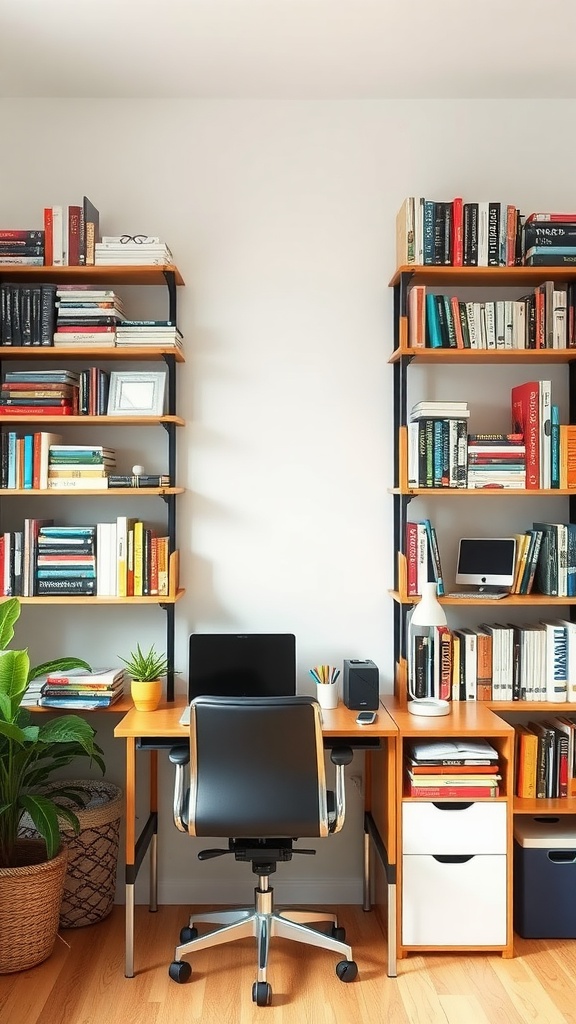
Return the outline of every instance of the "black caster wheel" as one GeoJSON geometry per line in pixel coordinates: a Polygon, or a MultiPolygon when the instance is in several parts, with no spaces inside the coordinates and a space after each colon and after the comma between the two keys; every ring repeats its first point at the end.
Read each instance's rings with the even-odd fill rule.
{"type": "Polygon", "coordinates": [[[169,968],[169,975],[171,979],[180,984],[187,982],[191,978],[192,970],[190,963],[186,961],[173,961],[169,968]]]}
{"type": "Polygon", "coordinates": [[[336,974],[341,981],[346,983],[351,982],[357,977],[358,971],[356,962],[352,961],[342,960],[336,966],[336,974]]]}
{"type": "Polygon", "coordinates": [[[198,937],[198,931],[195,927],[185,926],[180,930],[180,943],[183,944],[193,940],[198,937]]]}
{"type": "Polygon", "coordinates": [[[346,941],[346,933],[344,928],[339,926],[333,925],[331,934],[337,941],[344,942],[346,941]]]}
{"type": "Polygon", "coordinates": [[[272,996],[272,990],[270,984],[266,982],[254,982],[252,989],[252,1000],[260,1007],[270,1005],[272,996]]]}

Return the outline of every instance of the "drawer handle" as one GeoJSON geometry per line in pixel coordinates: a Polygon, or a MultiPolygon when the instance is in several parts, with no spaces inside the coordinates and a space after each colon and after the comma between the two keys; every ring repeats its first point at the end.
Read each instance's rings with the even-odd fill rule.
{"type": "Polygon", "coordinates": [[[560,851],[548,851],[547,857],[551,862],[560,864],[564,863],[569,864],[576,862],[576,851],[572,850],[564,850],[560,851]]]}
{"type": "Polygon", "coordinates": [[[445,864],[460,864],[465,863],[473,859],[474,855],[432,855],[437,862],[445,864]]]}
{"type": "Polygon", "coordinates": [[[457,803],[453,802],[439,802],[433,801],[433,806],[442,811],[456,811],[465,810],[473,805],[473,801],[457,803]]]}

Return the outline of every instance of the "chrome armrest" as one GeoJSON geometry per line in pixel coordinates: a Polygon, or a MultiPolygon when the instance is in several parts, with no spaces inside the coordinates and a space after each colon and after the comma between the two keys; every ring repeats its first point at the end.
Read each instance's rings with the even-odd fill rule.
{"type": "Polygon", "coordinates": [[[172,748],[169,753],[169,759],[175,766],[175,773],[173,803],[173,816],[176,827],[183,832],[189,831],[184,820],[188,818],[185,802],[189,793],[189,768],[190,756],[189,747],[180,745],[172,748]]]}
{"type": "Polygon", "coordinates": [[[345,780],[344,769],[346,765],[350,764],[353,758],[353,753],[351,747],[339,747],[331,750],[330,756],[332,762],[336,768],[335,809],[335,818],[330,828],[330,833],[335,833],[341,830],[343,826],[345,818],[345,780]]]}

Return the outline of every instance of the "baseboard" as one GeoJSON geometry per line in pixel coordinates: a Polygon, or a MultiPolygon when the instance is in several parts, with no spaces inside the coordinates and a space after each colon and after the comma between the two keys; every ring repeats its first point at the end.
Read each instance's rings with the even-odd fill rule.
{"type": "MultiPolygon", "coordinates": [[[[191,878],[185,882],[167,879],[159,882],[158,904],[190,904],[194,905],[215,904],[222,906],[251,904],[256,877],[247,872],[246,878],[235,880],[210,879],[203,876],[202,880],[191,878]]],[[[274,897],[277,904],[314,906],[326,904],[330,905],[361,904],[363,900],[362,879],[343,878],[298,880],[283,882],[274,875],[270,880],[274,888],[274,897]]],[[[136,902],[148,903],[147,887],[139,894],[137,885],[136,902]]]]}

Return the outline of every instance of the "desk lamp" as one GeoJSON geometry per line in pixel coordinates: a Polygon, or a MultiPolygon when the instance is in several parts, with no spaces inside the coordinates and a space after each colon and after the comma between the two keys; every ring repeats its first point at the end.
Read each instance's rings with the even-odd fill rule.
{"type": "Polygon", "coordinates": [[[449,714],[451,710],[450,701],[431,696],[421,697],[416,696],[415,678],[416,670],[415,658],[416,644],[419,638],[427,638],[432,639],[434,632],[434,627],[447,625],[446,615],[436,596],[436,583],[423,583],[421,600],[415,607],[411,614],[408,626],[408,701],[407,708],[410,713],[416,716],[433,717],[441,717],[449,714]]]}

